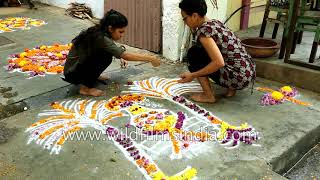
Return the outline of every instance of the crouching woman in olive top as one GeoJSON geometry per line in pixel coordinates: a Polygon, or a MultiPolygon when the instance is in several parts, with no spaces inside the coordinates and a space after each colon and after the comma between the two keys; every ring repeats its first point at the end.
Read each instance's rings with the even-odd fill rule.
{"type": "Polygon", "coordinates": [[[155,67],[160,65],[160,60],[154,56],[128,52],[124,49],[118,46],[113,42],[122,38],[128,24],[127,18],[122,14],[114,10],[109,10],[105,15],[98,25],[89,28],[81,33],[72,40],[73,45],[68,55],[64,68],[64,74],[65,78],[64,80],[72,84],[80,84],[79,93],[83,95],[98,96],[104,95],[104,91],[94,88],[94,84],[98,79],[103,80],[107,78],[99,75],[111,64],[113,57],[130,61],[139,61],[150,62],[155,67]]]}

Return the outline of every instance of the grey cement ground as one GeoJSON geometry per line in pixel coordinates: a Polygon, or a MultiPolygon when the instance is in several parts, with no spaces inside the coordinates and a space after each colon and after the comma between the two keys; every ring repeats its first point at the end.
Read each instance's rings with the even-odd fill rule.
{"type": "MultiPolygon", "coordinates": [[[[40,6],[39,10],[27,10],[22,13],[18,13],[14,16],[24,16],[32,18],[45,20],[49,24],[39,27],[32,27],[32,29],[25,31],[18,31],[11,33],[4,33],[0,34],[14,41],[17,45],[14,47],[0,51],[0,86],[7,88],[11,87],[16,94],[10,98],[4,97],[0,99],[0,104],[11,104],[14,102],[18,102],[24,99],[42,94],[65,86],[69,84],[61,80],[59,76],[53,76],[37,77],[26,81],[27,75],[19,73],[8,73],[1,67],[7,65],[7,58],[9,54],[24,52],[25,47],[30,49],[40,45],[51,45],[55,43],[64,44],[68,43],[82,30],[94,24],[89,21],[76,19],[64,15],[64,10],[59,8],[53,8],[46,6],[40,6]]],[[[120,64],[119,61],[115,61],[108,69],[110,70],[119,68],[120,64]]],[[[7,17],[0,14],[0,18],[7,17]]],[[[131,65],[138,64],[136,63],[131,63],[131,65]]],[[[16,11],[16,8],[12,9],[16,11]]]]}
{"type": "Polygon", "coordinates": [[[300,180],[307,179],[316,179],[320,177],[320,168],[319,170],[320,164],[320,145],[317,145],[308,152],[307,156],[306,156],[290,171],[285,175],[290,179],[300,180]]]}
{"type": "MultiPolygon", "coordinates": [[[[301,144],[308,135],[313,131],[319,132],[319,96],[310,92],[301,90],[302,95],[299,99],[310,102],[315,105],[312,109],[287,103],[280,106],[266,107],[259,106],[258,102],[263,93],[255,91],[252,96],[249,89],[238,93],[234,98],[226,99],[222,97],[216,105],[200,104],[205,108],[209,110],[219,117],[232,124],[247,122],[252,125],[261,133],[263,138],[258,141],[261,147],[257,147],[242,145],[238,149],[228,150],[214,143],[208,143],[207,151],[192,159],[185,159],[172,161],[166,156],[154,158],[162,170],[169,174],[173,174],[185,168],[185,166],[190,165],[198,169],[200,179],[281,179],[282,177],[273,172],[272,169],[280,170],[289,164],[291,159],[298,155],[303,148],[301,144]]],[[[17,178],[23,178],[36,179],[41,178],[46,179],[50,177],[84,179],[90,178],[97,179],[142,179],[141,175],[133,165],[127,161],[111,142],[92,141],[76,142],[72,141],[66,142],[60,155],[49,155],[49,152],[34,144],[26,146],[27,136],[24,132],[25,128],[37,120],[37,113],[50,107],[45,106],[16,115],[2,121],[7,132],[12,133],[8,137],[7,142],[0,144],[0,152],[2,152],[2,161],[7,164],[16,167],[14,171],[10,171],[9,176],[17,178]]],[[[165,65],[160,71],[143,66],[131,67],[131,70],[111,76],[113,82],[124,83],[128,80],[135,80],[156,75],[166,78],[169,71],[172,77],[184,68],[177,66],[165,65]]],[[[103,99],[108,99],[118,93],[113,85],[100,86],[110,93],[103,99]]],[[[277,87],[281,84],[274,83],[264,80],[259,80],[256,86],[277,87]]],[[[169,110],[178,108],[168,105],[169,110]]],[[[74,99],[82,96],[72,96],[68,98],[74,99]]],[[[119,90],[126,90],[122,85],[119,90]]],[[[219,94],[223,89],[217,88],[219,94]]]]}
{"type": "MultiPolygon", "coordinates": [[[[162,157],[152,156],[154,160],[166,174],[171,175],[183,170],[188,164],[197,169],[199,179],[285,179],[276,172],[281,174],[291,167],[300,157],[319,141],[320,119],[320,98],[319,94],[299,88],[300,94],[299,99],[314,104],[311,108],[296,105],[288,102],[279,106],[261,107],[259,101],[263,93],[255,90],[252,96],[249,89],[239,91],[235,97],[226,99],[221,96],[224,90],[217,87],[218,102],[214,104],[199,104],[230,124],[237,125],[247,122],[254,127],[261,133],[262,137],[258,142],[262,147],[249,146],[241,144],[239,148],[228,150],[213,142],[206,142],[205,151],[192,159],[170,160],[169,153],[164,153],[162,157]]],[[[0,174],[3,178],[14,179],[143,179],[142,175],[133,164],[128,161],[112,142],[104,141],[68,141],[64,144],[63,149],[59,155],[49,155],[48,151],[33,143],[27,146],[27,135],[24,131],[30,125],[38,120],[37,116],[41,111],[50,109],[48,105],[50,101],[62,101],[66,99],[87,98],[76,94],[76,87],[68,85],[60,80],[59,76],[50,76],[28,80],[21,74],[9,74],[0,68],[0,81],[1,87],[12,87],[11,91],[19,94],[11,98],[0,98],[5,103],[9,100],[15,102],[24,101],[22,108],[28,106],[28,110],[11,117],[2,120],[0,126],[0,174]]],[[[90,23],[63,16],[61,9],[50,7],[45,7],[36,11],[27,11],[22,15],[32,17],[45,19],[50,24],[37,28],[32,28],[29,32],[21,31],[4,34],[10,38],[14,39],[20,44],[17,48],[0,52],[1,65],[5,65],[7,54],[20,52],[26,47],[30,48],[43,43],[69,42],[80,29],[87,27],[90,23]]],[[[99,85],[99,88],[106,90],[107,96],[93,99],[108,99],[126,89],[123,85],[128,81],[145,79],[154,76],[174,78],[187,69],[183,64],[171,64],[163,63],[160,68],[153,68],[148,64],[133,64],[127,69],[120,69],[118,64],[114,64],[107,72],[111,78],[107,85],[99,85]],[[114,84],[119,84],[119,88],[114,84]]],[[[254,87],[265,86],[275,89],[285,85],[259,78],[254,87]]],[[[173,104],[165,103],[167,108],[175,111],[183,110],[173,104]]],[[[121,128],[126,121],[122,120],[116,126],[121,128]]],[[[162,101],[151,99],[155,102],[162,103],[162,101]]]]}

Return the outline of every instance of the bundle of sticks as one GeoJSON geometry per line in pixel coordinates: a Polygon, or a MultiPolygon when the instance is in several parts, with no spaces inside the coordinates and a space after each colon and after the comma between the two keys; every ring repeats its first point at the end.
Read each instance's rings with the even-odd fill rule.
{"type": "Polygon", "coordinates": [[[66,14],[77,18],[84,19],[92,19],[93,15],[92,14],[91,8],[85,5],[86,4],[75,3],[71,3],[70,5],[71,7],[66,10],[66,14]]]}

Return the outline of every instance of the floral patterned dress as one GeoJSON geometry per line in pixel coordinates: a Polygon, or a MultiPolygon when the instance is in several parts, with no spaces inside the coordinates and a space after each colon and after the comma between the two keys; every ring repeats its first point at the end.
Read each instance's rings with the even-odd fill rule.
{"type": "Polygon", "coordinates": [[[196,29],[195,36],[195,41],[198,45],[202,44],[198,41],[200,35],[207,37],[212,37],[219,48],[222,55],[224,59],[225,65],[223,68],[219,69],[220,75],[218,84],[224,87],[229,88],[242,89],[248,86],[250,82],[255,80],[256,74],[255,70],[256,66],[250,55],[247,52],[245,48],[242,44],[240,39],[227,27],[221,22],[217,20],[211,20],[206,22],[196,29]]]}

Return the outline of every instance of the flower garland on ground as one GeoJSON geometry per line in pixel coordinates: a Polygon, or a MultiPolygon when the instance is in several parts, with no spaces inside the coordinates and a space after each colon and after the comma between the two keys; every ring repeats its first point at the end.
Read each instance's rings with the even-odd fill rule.
{"type": "Polygon", "coordinates": [[[143,95],[131,94],[127,94],[129,95],[116,96],[109,100],[108,103],[105,104],[105,108],[106,108],[111,111],[116,111],[122,108],[130,106],[135,102],[140,102],[144,100],[145,99],[143,95]]]}
{"type": "Polygon", "coordinates": [[[193,168],[189,167],[184,170],[176,175],[172,176],[168,176],[163,173],[156,164],[145,152],[141,151],[139,151],[134,142],[128,137],[115,128],[109,126],[106,130],[106,135],[112,137],[114,142],[122,151],[126,157],[130,160],[132,160],[142,173],[147,175],[144,177],[150,177],[154,180],[190,180],[196,176],[197,174],[197,170],[193,168]]]}
{"type": "Polygon", "coordinates": [[[15,29],[23,29],[23,30],[32,28],[30,27],[32,26],[36,26],[34,27],[42,26],[48,23],[44,22],[46,21],[41,20],[24,17],[9,17],[5,19],[0,19],[0,33],[9,32],[15,31],[15,29]]]}
{"type": "Polygon", "coordinates": [[[262,97],[260,101],[260,104],[263,106],[276,105],[281,104],[286,100],[299,105],[307,106],[311,106],[311,104],[309,103],[300,101],[294,98],[298,95],[298,93],[297,89],[289,86],[283,86],[278,90],[276,91],[272,89],[263,87],[258,87],[257,90],[259,91],[266,92],[262,97]]]}
{"type": "MultiPolygon", "coordinates": [[[[38,116],[48,116],[47,118],[41,119],[27,128],[26,132],[30,133],[28,144],[33,141],[47,149],[51,149],[51,153],[59,153],[63,145],[70,135],[86,127],[92,127],[105,133],[123,153],[128,160],[138,167],[139,171],[142,172],[146,179],[165,180],[190,180],[195,177],[197,173],[196,169],[189,167],[173,176],[166,176],[148,154],[136,144],[136,142],[116,128],[112,126],[108,125],[110,120],[127,116],[120,111],[137,112],[136,104],[130,104],[139,102],[145,97],[136,95],[125,95],[123,96],[117,96],[108,101],[75,100],[65,101],[60,103],[56,102],[51,103],[52,110],[41,113],[38,116]],[[118,105],[122,107],[116,111],[109,111],[108,108],[112,101],[118,101],[118,105]]],[[[153,109],[150,113],[160,120],[166,117],[161,115],[153,109]]],[[[148,108],[141,107],[138,112],[143,113],[142,109],[146,110],[148,108]]],[[[179,111],[178,116],[183,119],[184,115],[179,111]]],[[[172,122],[174,118],[169,118],[168,121],[172,122]]],[[[166,110],[166,114],[168,114],[169,110],[166,110]]]]}
{"type": "Polygon", "coordinates": [[[136,105],[134,105],[129,108],[129,110],[134,116],[131,120],[130,124],[142,130],[142,133],[150,136],[155,135],[168,134],[172,143],[173,154],[171,155],[172,159],[177,159],[182,158],[181,154],[181,149],[185,149],[193,142],[202,142],[207,140],[212,136],[207,133],[203,132],[183,131],[183,124],[186,117],[184,113],[180,111],[176,114],[172,113],[171,111],[165,110],[152,110],[136,105]],[[179,141],[176,139],[180,139],[179,141]]]}
{"type": "MultiPolygon", "coordinates": [[[[212,124],[219,125],[221,126],[219,131],[218,134],[217,140],[218,140],[224,145],[231,142],[231,148],[235,147],[239,145],[239,142],[242,142],[246,144],[253,144],[254,141],[258,140],[258,133],[256,133],[252,127],[249,127],[247,123],[245,123],[240,126],[232,126],[226,122],[223,121],[219,119],[207,111],[196,104],[189,101],[182,96],[175,96],[171,99],[175,102],[188,108],[194,112],[195,113],[201,115],[209,120],[212,124]]],[[[209,138],[211,138],[207,136],[203,136],[203,141],[209,138]]]]}
{"type": "MultiPolygon", "coordinates": [[[[255,141],[258,140],[258,133],[252,127],[245,123],[238,127],[236,126],[232,126],[215,116],[205,109],[181,96],[181,94],[189,92],[197,92],[199,89],[199,84],[191,83],[177,83],[176,79],[168,79],[156,77],[153,77],[148,79],[140,81],[128,82],[129,90],[124,92],[137,93],[142,93],[148,96],[154,96],[163,98],[168,100],[186,109],[196,117],[204,120],[205,121],[209,120],[218,131],[217,139],[220,143],[224,145],[228,145],[232,142],[231,147],[226,148],[233,148],[237,146],[242,142],[246,144],[254,144],[255,141]]],[[[200,133],[195,137],[200,137],[200,141],[205,141],[211,137],[204,133],[200,133]]],[[[174,147],[177,147],[175,142],[173,142],[174,147]]],[[[168,134],[172,137],[172,132],[168,134]]]]}
{"type": "MultiPolygon", "coordinates": [[[[26,131],[30,133],[28,144],[33,141],[51,150],[52,153],[59,153],[65,141],[65,134],[72,134],[81,129],[87,127],[92,127],[98,130],[105,132],[107,136],[111,137],[115,145],[121,150],[128,160],[137,166],[147,179],[163,180],[187,180],[196,178],[197,170],[193,168],[188,167],[183,171],[173,176],[168,176],[163,173],[152,159],[143,151],[142,144],[138,144],[127,136],[114,127],[110,126],[109,121],[128,116],[130,117],[130,124],[142,130],[142,132],[148,136],[163,134],[169,137],[172,143],[172,154],[174,159],[178,158],[182,154],[181,150],[189,148],[189,143],[206,141],[215,134],[202,132],[184,131],[184,125],[184,124],[192,119],[203,122],[219,131],[218,136],[218,141],[222,144],[231,144],[227,142],[232,142],[232,147],[238,146],[241,141],[247,144],[252,144],[259,137],[251,135],[256,131],[246,123],[240,126],[232,126],[218,118],[205,109],[179,95],[184,92],[192,92],[197,88],[196,85],[188,86],[188,83],[181,85],[176,83],[175,80],[152,78],[145,82],[133,82],[131,88],[138,94],[131,94],[120,96],[116,96],[107,101],[77,100],[51,104],[53,110],[40,113],[39,116],[50,116],[31,125],[26,131]],[[187,110],[193,117],[189,118],[181,111],[176,113],[166,109],[160,109],[148,106],[144,107],[145,96],[162,98],[171,102],[187,110]]],[[[194,123],[188,125],[185,129],[190,129],[194,123]]]]}
{"type": "Polygon", "coordinates": [[[5,66],[5,70],[13,72],[20,72],[29,73],[29,77],[32,77],[40,75],[51,74],[59,74],[63,72],[64,65],[68,54],[72,46],[72,42],[68,44],[64,45],[55,44],[51,46],[47,46],[43,45],[32,49],[27,49],[23,52],[18,54],[11,54],[8,61],[8,65],[5,66]]]}

